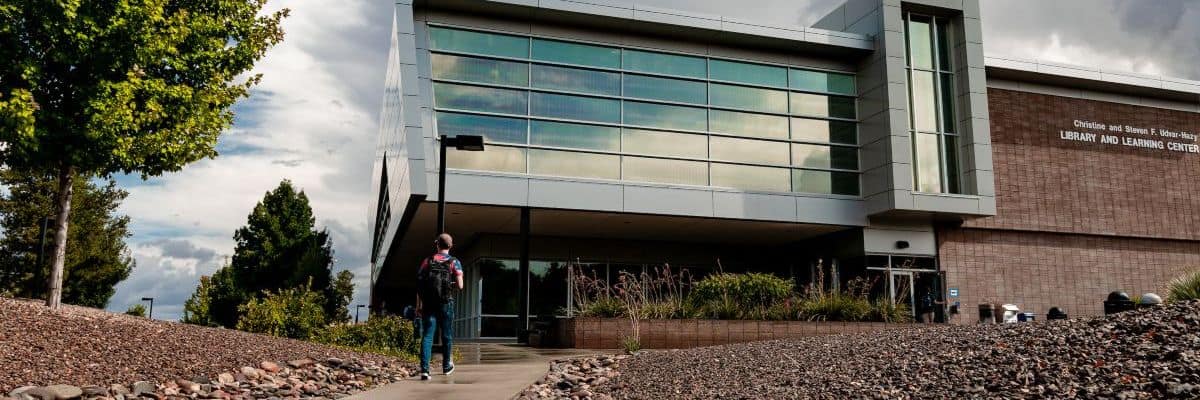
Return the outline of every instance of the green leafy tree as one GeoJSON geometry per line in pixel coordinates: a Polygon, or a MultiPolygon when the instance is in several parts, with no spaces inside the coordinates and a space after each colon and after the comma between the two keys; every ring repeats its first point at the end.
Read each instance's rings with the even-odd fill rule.
{"type": "MultiPolygon", "coordinates": [[[[117,215],[117,209],[128,193],[116,187],[113,181],[76,180],[72,183],[77,209],[70,217],[68,237],[73,244],[65,254],[64,267],[65,279],[61,301],[70,304],[99,308],[105,307],[115,291],[115,286],[129,276],[135,264],[124,241],[130,236],[128,216],[117,215]]],[[[0,291],[19,297],[41,298],[46,296],[48,273],[45,262],[38,264],[43,228],[49,228],[46,237],[54,236],[53,226],[44,226],[47,217],[55,214],[56,179],[49,174],[25,173],[7,169],[0,171],[0,185],[7,187],[8,193],[0,195],[0,226],[5,234],[0,239],[0,291]]]]}
{"type": "Polygon", "coordinates": [[[264,13],[265,0],[163,0],[85,1],[0,0],[0,107],[0,162],[16,170],[51,175],[57,180],[55,220],[47,305],[56,309],[61,302],[69,217],[71,213],[74,181],[120,173],[138,173],[144,178],[178,170],[190,162],[218,155],[215,148],[219,134],[232,125],[234,115],[230,107],[260,81],[260,75],[245,75],[269,48],[283,39],[280,22],[289,12],[264,13]]]}
{"type": "Polygon", "coordinates": [[[326,317],[323,307],[325,300],[320,293],[312,290],[306,284],[298,287],[279,290],[278,292],[268,292],[261,298],[252,299],[239,308],[242,314],[236,326],[238,330],[296,339],[308,339],[315,336],[326,324],[326,317]]]}
{"type": "Polygon", "coordinates": [[[128,308],[125,314],[138,317],[146,317],[146,307],[140,304],[134,304],[128,308]]]}
{"type": "Polygon", "coordinates": [[[201,276],[199,285],[196,290],[184,304],[184,310],[181,322],[197,325],[208,326],[216,326],[216,324],[212,319],[210,308],[212,301],[213,284],[211,276],[201,276]]]}
{"type": "Polygon", "coordinates": [[[331,323],[342,323],[349,322],[351,318],[349,309],[353,296],[354,287],[353,280],[354,274],[346,269],[338,273],[333,284],[332,293],[333,304],[332,305],[333,313],[328,314],[331,323]]]}

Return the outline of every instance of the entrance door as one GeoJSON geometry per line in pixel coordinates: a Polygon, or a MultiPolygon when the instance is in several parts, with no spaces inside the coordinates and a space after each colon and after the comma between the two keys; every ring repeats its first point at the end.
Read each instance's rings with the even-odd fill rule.
{"type": "Polygon", "coordinates": [[[909,308],[911,313],[915,318],[915,306],[914,273],[910,271],[892,271],[891,274],[889,291],[894,304],[906,304],[909,308]]]}

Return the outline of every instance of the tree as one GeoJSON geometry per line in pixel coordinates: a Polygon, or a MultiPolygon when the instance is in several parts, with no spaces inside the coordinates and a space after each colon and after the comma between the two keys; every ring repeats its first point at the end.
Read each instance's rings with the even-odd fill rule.
{"type": "Polygon", "coordinates": [[[332,287],[332,300],[331,304],[332,312],[327,314],[331,323],[345,323],[350,321],[350,311],[349,307],[353,297],[354,285],[353,280],[354,274],[346,269],[338,273],[332,287]]]}
{"type": "Polygon", "coordinates": [[[140,304],[134,304],[128,308],[125,314],[138,317],[146,317],[146,307],[140,304]]]}
{"type": "Polygon", "coordinates": [[[231,106],[260,81],[261,75],[245,75],[269,48],[283,39],[280,22],[289,12],[262,13],[266,0],[174,0],[74,1],[0,0],[0,119],[0,162],[16,170],[54,176],[57,182],[53,248],[47,306],[57,309],[61,301],[69,218],[71,214],[74,181],[119,173],[140,174],[143,179],[181,169],[185,164],[216,156],[217,137],[234,122],[231,106]]]}
{"type": "MultiPolygon", "coordinates": [[[[135,264],[124,241],[131,235],[128,228],[129,217],[117,214],[117,209],[129,193],[118,188],[114,181],[98,182],[87,180],[75,180],[72,185],[76,203],[80,206],[70,217],[69,240],[74,245],[65,253],[64,274],[67,278],[63,287],[62,302],[96,308],[105,307],[115,291],[115,286],[129,276],[135,264]]],[[[45,262],[38,264],[45,218],[55,214],[56,179],[52,175],[23,173],[11,170],[0,170],[0,185],[7,187],[8,193],[0,196],[0,226],[5,234],[0,239],[0,292],[7,292],[17,297],[38,298],[46,296],[48,275],[45,262]]],[[[53,226],[48,226],[47,237],[54,235],[53,226]]]]}
{"type": "MultiPolygon", "coordinates": [[[[278,187],[268,192],[247,217],[247,224],[236,231],[234,236],[236,247],[231,262],[213,275],[207,285],[202,282],[193,296],[196,311],[207,310],[207,319],[198,316],[193,319],[231,328],[236,327],[241,315],[240,307],[248,301],[260,299],[268,292],[278,293],[284,289],[306,287],[320,295],[323,314],[333,322],[349,312],[345,311],[348,295],[334,283],[332,271],[333,261],[332,244],[326,231],[314,229],[315,221],[307,196],[294,188],[290,181],[283,180],[278,187]]],[[[351,275],[345,280],[352,290],[351,275]]]]}
{"type": "Polygon", "coordinates": [[[323,308],[326,299],[319,293],[311,290],[310,286],[306,284],[297,287],[265,292],[262,298],[252,299],[239,308],[242,314],[236,325],[237,329],[249,332],[269,334],[275,336],[306,340],[312,337],[328,323],[323,308]]]}

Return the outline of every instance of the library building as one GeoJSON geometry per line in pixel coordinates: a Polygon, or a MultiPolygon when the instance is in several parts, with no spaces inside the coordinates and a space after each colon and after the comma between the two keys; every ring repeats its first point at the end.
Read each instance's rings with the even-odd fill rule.
{"type": "Polygon", "coordinates": [[[538,317],[570,315],[575,270],[607,278],[666,265],[700,276],[719,270],[769,272],[805,285],[836,287],[861,277],[875,283],[872,294],[910,305],[929,292],[947,300],[937,322],[976,324],[979,303],[1013,304],[1040,315],[1057,306],[1073,316],[1099,315],[1108,292],[1162,293],[1169,281],[1200,264],[1200,81],[1114,71],[1085,59],[1078,65],[985,56],[978,0],[849,0],[811,26],[777,26],[717,16],[591,0],[397,0],[373,178],[371,304],[375,311],[396,312],[413,302],[417,266],[431,253],[442,201],[446,231],[455,236],[454,254],[463,262],[466,287],[456,298],[455,335],[466,338],[514,338],[538,317]],[[449,139],[481,135],[483,147],[449,139]]]}

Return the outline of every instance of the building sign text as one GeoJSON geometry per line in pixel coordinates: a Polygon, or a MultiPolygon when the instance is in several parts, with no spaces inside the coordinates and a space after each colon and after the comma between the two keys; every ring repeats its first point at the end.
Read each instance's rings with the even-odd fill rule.
{"type": "Polygon", "coordinates": [[[1072,128],[1058,131],[1060,139],[1065,140],[1096,143],[1106,145],[1113,145],[1135,147],[1187,153],[1200,153],[1200,144],[1197,143],[1198,134],[1164,128],[1150,128],[1133,126],[1122,124],[1108,124],[1077,119],[1072,121],[1072,128]]]}

